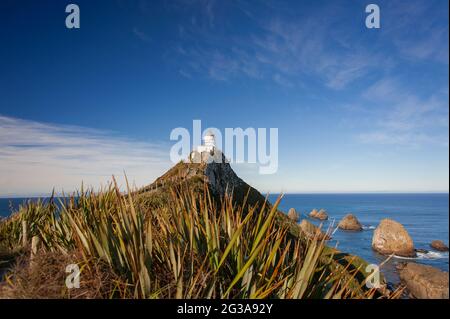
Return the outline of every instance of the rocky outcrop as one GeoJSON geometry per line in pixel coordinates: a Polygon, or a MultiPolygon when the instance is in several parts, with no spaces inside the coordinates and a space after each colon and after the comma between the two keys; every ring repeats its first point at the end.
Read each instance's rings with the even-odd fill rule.
{"type": "Polygon", "coordinates": [[[328,240],[332,238],[327,234],[322,231],[316,226],[308,221],[304,219],[299,225],[299,227],[302,233],[308,238],[312,239],[317,238],[318,240],[322,240],[323,239],[328,240]]]}
{"type": "Polygon", "coordinates": [[[356,217],[352,214],[348,214],[339,222],[338,227],[339,228],[343,230],[352,231],[360,231],[362,230],[362,226],[356,217]]]}
{"type": "Polygon", "coordinates": [[[258,205],[261,207],[265,201],[265,197],[261,193],[237,176],[226,159],[222,152],[217,150],[216,152],[198,154],[198,152],[192,152],[188,160],[180,162],[158,178],[151,184],[138,191],[139,196],[153,195],[156,192],[163,194],[169,193],[168,188],[175,186],[187,186],[191,189],[195,189],[203,193],[204,185],[207,185],[212,196],[220,202],[224,195],[233,195],[233,201],[239,204],[245,203],[250,206],[258,205]],[[196,158],[201,155],[201,158],[196,158]]]}
{"type": "Polygon", "coordinates": [[[316,219],[323,220],[327,220],[328,218],[328,216],[325,210],[324,209],[320,209],[319,212],[317,209],[313,209],[310,213],[309,216],[316,219]]]}
{"type": "Polygon", "coordinates": [[[288,212],[288,216],[290,220],[296,223],[299,219],[299,215],[294,208],[290,208],[288,212]]]}
{"type": "Polygon", "coordinates": [[[430,245],[432,248],[438,251],[446,252],[449,251],[448,245],[447,247],[445,244],[445,243],[439,240],[434,240],[430,245]]]}
{"type": "Polygon", "coordinates": [[[373,235],[372,244],[372,248],[379,253],[388,255],[393,254],[400,256],[407,257],[413,257],[416,255],[414,247],[413,241],[403,226],[399,223],[393,220],[389,219],[383,219],[375,230],[373,235]]]}
{"type": "Polygon", "coordinates": [[[404,283],[411,297],[421,299],[449,299],[449,274],[431,266],[408,262],[401,264],[397,267],[401,281],[404,283]]]}

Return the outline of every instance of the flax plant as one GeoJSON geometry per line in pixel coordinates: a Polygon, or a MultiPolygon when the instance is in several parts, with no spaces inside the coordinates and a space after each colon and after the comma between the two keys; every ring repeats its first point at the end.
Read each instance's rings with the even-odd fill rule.
{"type": "Polygon", "coordinates": [[[196,192],[182,185],[171,188],[168,203],[149,210],[134,198],[132,191],[128,188],[126,194],[120,192],[115,180],[107,188],[98,192],[84,190],[63,199],[56,205],[53,200],[25,203],[15,215],[0,223],[0,237],[11,246],[19,245],[22,237],[21,221],[26,221],[31,235],[40,237],[46,251],[63,254],[76,252],[84,259],[79,262],[89,267],[97,261],[101,261],[110,267],[110,271],[124,279],[121,287],[129,287],[133,298],[352,298],[372,298],[375,290],[366,290],[362,285],[355,290],[350,284],[354,279],[354,274],[344,267],[335,267],[332,256],[323,257],[325,243],[316,238],[308,239],[292,236],[287,227],[276,222],[281,197],[272,205],[266,202],[258,206],[249,206],[246,200],[238,205],[234,203],[232,194],[225,195],[219,203],[213,199],[206,184],[202,192],[196,192]]]}

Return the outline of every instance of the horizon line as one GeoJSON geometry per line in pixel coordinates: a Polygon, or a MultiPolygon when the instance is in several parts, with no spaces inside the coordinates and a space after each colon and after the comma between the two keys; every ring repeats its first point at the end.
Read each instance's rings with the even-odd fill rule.
{"type": "MultiPolygon", "coordinates": [[[[288,195],[341,195],[364,194],[445,194],[449,195],[449,190],[444,191],[316,191],[294,192],[275,192],[261,191],[262,194],[267,195],[281,195],[279,194],[288,195]]],[[[0,199],[4,199],[41,198],[48,198],[52,196],[49,192],[48,194],[38,194],[22,195],[18,194],[12,195],[0,195],[0,199]]],[[[55,197],[60,197],[64,194],[58,193],[53,195],[55,197]]],[[[71,195],[73,193],[65,193],[66,197],[71,195]]]]}
{"type": "Polygon", "coordinates": [[[269,192],[265,192],[263,193],[275,194],[298,195],[303,195],[326,194],[449,194],[449,191],[319,191],[315,192],[309,191],[305,191],[307,192],[279,192],[273,193],[269,192]]]}

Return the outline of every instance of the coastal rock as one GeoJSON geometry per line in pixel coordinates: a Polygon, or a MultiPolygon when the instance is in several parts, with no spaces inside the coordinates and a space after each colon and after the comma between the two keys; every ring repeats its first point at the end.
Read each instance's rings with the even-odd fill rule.
{"type": "Polygon", "coordinates": [[[356,217],[352,214],[348,214],[339,222],[338,227],[339,228],[343,230],[356,231],[360,231],[362,230],[362,226],[356,217]]]}
{"type": "Polygon", "coordinates": [[[161,197],[167,199],[166,194],[170,193],[170,188],[173,185],[186,185],[199,192],[203,192],[205,183],[214,199],[218,200],[225,195],[232,196],[234,203],[245,203],[249,206],[253,206],[257,205],[260,207],[266,202],[266,198],[258,191],[240,178],[237,175],[231,167],[229,162],[220,150],[216,150],[212,152],[201,153],[193,151],[190,155],[188,160],[179,162],[164,174],[156,179],[153,183],[142,188],[138,192],[139,196],[143,198],[157,194],[161,197]]]}
{"type": "Polygon", "coordinates": [[[324,209],[320,209],[319,212],[317,209],[313,209],[310,213],[309,216],[313,218],[315,218],[321,220],[327,220],[328,218],[328,216],[325,210],[324,209]]]}
{"type": "Polygon", "coordinates": [[[332,238],[327,234],[321,231],[319,227],[316,226],[308,221],[304,219],[299,225],[301,232],[307,237],[311,239],[316,238],[319,240],[324,240],[322,239],[328,240],[332,238]]]}
{"type": "Polygon", "coordinates": [[[408,257],[412,257],[416,256],[413,241],[403,226],[399,223],[393,220],[389,219],[383,219],[375,230],[373,235],[372,242],[372,248],[379,253],[387,255],[394,254],[398,256],[408,257]]]}
{"type": "Polygon", "coordinates": [[[288,212],[288,215],[289,219],[293,221],[293,222],[297,222],[299,219],[299,215],[294,208],[290,208],[288,212]]]}
{"type": "Polygon", "coordinates": [[[431,266],[409,262],[403,264],[398,267],[399,275],[401,280],[405,285],[411,296],[411,297],[421,299],[449,299],[449,274],[431,266]]]}
{"type": "Polygon", "coordinates": [[[449,250],[448,246],[445,245],[445,243],[439,240],[434,240],[430,245],[433,249],[444,252],[450,251],[449,250]]]}

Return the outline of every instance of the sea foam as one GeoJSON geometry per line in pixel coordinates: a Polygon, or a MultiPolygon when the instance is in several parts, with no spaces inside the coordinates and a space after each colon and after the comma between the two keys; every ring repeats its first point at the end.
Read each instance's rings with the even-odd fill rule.
{"type": "Polygon", "coordinates": [[[401,256],[393,255],[393,257],[399,259],[414,260],[433,259],[437,259],[448,258],[448,253],[439,252],[433,251],[428,251],[427,253],[419,252],[417,252],[417,256],[415,257],[405,257],[401,256]]]}

